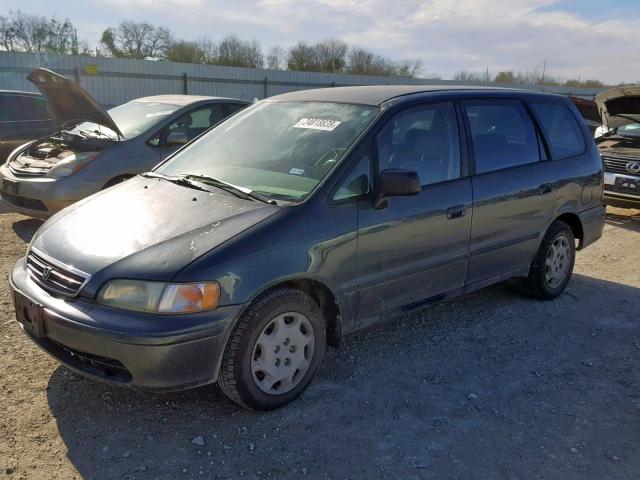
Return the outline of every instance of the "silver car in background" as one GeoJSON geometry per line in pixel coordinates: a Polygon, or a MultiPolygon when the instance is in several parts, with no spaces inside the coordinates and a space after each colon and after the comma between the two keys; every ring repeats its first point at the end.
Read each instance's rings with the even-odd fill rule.
{"type": "Polygon", "coordinates": [[[27,77],[47,98],[49,109],[60,129],[54,134],[25,144],[14,150],[0,168],[0,198],[14,211],[38,218],[46,218],[72,203],[150,169],[176,150],[228,116],[247,106],[250,102],[238,99],[189,95],[162,95],[140,98],[106,111],[85,91],[77,84],[49,70],[37,69],[27,77]]]}

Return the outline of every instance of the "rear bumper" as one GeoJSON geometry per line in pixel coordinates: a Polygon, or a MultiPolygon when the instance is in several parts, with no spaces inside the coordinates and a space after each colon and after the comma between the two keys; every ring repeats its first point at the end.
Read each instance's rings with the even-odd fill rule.
{"type": "Polygon", "coordinates": [[[582,225],[583,236],[578,249],[583,249],[598,240],[602,235],[605,223],[606,215],[606,208],[603,206],[599,206],[582,212],[578,214],[582,225]]]}
{"type": "Polygon", "coordinates": [[[21,327],[31,340],[56,359],[78,373],[96,380],[149,390],[164,391],[183,390],[216,381],[224,349],[241,306],[222,307],[212,312],[179,316],[165,316],[145,314],[114,309],[78,299],[64,299],[51,296],[31,280],[20,260],[11,274],[10,282],[14,292],[38,306],[38,327],[34,328],[33,319],[22,317],[21,327]],[[182,323],[190,325],[187,329],[175,329],[182,323]],[[129,323],[131,328],[123,329],[129,323]]]}

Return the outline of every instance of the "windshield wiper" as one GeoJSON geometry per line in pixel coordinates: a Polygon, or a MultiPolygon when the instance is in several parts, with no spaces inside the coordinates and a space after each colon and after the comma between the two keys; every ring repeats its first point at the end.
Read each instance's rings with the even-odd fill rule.
{"type": "Polygon", "coordinates": [[[276,201],[252,190],[242,187],[237,186],[209,176],[188,174],[189,175],[181,175],[179,178],[192,179],[202,183],[216,187],[229,192],[240,198],[248,200],[255,200],[272,205],[277,205],[276,201]]]}
{"type": "Polygon", "coordinates": [[[171,176],[165,175],[155,172],[147,172],[142,174],[142,176],[152,178],[159,178],[181,186],[207,192],[210,192],[210,190],[202,186],[199,182],[190,180],[184,176],[171,176]]]}

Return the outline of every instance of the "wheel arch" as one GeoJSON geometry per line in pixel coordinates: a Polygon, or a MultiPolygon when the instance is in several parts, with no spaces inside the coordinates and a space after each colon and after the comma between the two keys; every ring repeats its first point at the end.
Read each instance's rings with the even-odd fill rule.
{"type": "Polygon", "coordinates": [[[106,182],[102,188],[103,190],[129,179],[134,177],[136,175],[134,174],[121,174],[112,178],[106,182]]]}
{"type": "Polygon", "coordinates": [[[574,213],[570,212],[565,212],[553,220],[552,225],[556,221],[561,221],[567,224],[571,229],[575,238],[579,240],[576,250],[580,250],[582,248],[584,236],[584,232],[582,223],[578,215],[574,213]]]}
{"type": "Polygon", "coordinates": [[[342,323],[343,303],[326,282],[316,278],[310,277],[296,276],[298,277],[284,278],[269,284],[254,294],[249,300],[240,315],[244,315],[244,310],[258,298],[274,289],[283,287],[288,288],[292,288],[303,292],[310,296],[318,305],[325,316],[326,324],[326,334],[327,344],[332,347],[337,348],[341,345],[342,339],[342,323]]]}

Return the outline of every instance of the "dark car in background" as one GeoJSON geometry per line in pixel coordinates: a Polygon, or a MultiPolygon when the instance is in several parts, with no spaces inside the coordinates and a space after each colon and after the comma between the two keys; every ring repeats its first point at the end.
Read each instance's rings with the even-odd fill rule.
{"type": "Polygon", "coordinates": [[[0,165],[5,162],[8,156],[14,149],[27,142],[53,133],[56,129],[55,123],[47,109],[46,99],[41,95],[28,92],[0,90],[0,165]]]}
{"type": "Polygon", "coordinates": [[[526,294],[547,301],[561,295],[571,277],[576,251],[599,239],[605,222],[602,201],[602,164],[595,143],[574,105],[565,97],[513,90],[412,86],[369,86],[300,91],[263,100],[217,125],[154,169],[64,210],[48,221],[35,234],[25,257],[18,261],[11,274],[17,318],[27,335],[45,350],[78,373],[117,384],[156,390],[184,389],[217,381],[232,401],[253,409],[275,409],[293,400],[305,390],[319,366],[326,345],[338,346],[344,334],[507,279],[518,278],[526,294]]]}
{"type": "Polygon", "coordinates": [[[12,152],[5,165],[0,166],[0,197],[13,211],[34,217],[47,218],[63,208],[92,194],[152,168],[163,159],[226,117],[247,106],[249,102],[238,99],[190,95],[158,95],[136,99],[106,111],[85,91],[76,83],[47,69],[37,69],[27,77],[47,97],[48,107],[58,126],[58,130],[53,134],[21,146],[12,152]]]}
{"type": "Polygon", "coordinates": [[[603,160],[605,171],[605,196],[607,204],[618,207],[629,208],[640,208],[640,87],[617,87],[601,93],[596,96],[596,102],[601,115],[604,133],[596,139],[603,160]]]}

